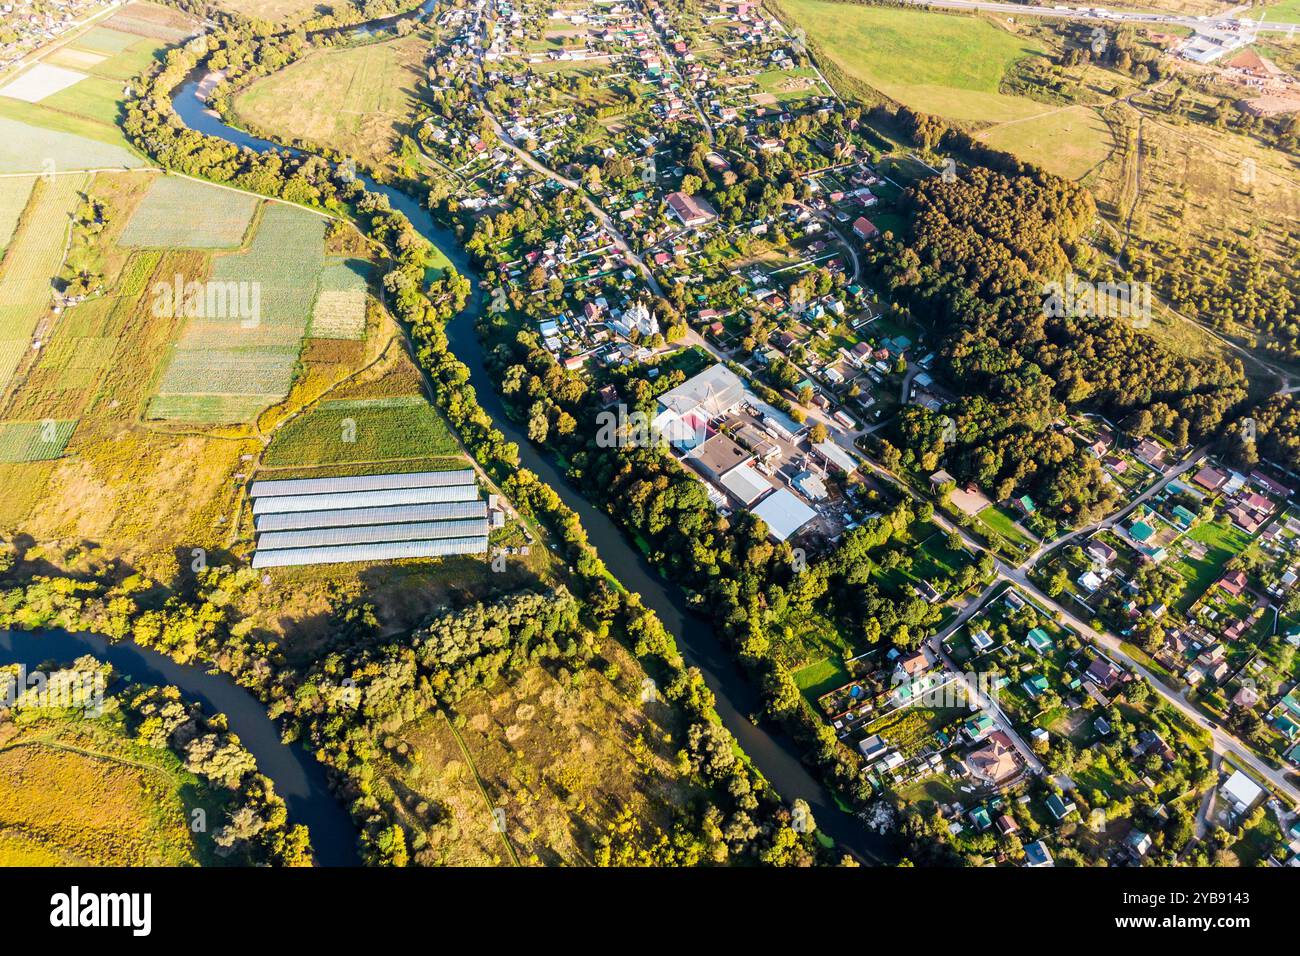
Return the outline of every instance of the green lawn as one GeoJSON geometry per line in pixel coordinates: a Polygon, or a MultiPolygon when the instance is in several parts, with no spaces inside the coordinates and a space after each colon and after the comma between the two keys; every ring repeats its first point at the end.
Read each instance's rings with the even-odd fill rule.
{"type": "Polygon", "coordinates": [[[1281,2],[1269,5],[1262,11],[1254,10],[1247,13],[1246,15],[1265,22],[1282,23],[1300,23],[1300,0],[1281,0],[1281,2]]]}
{"type": "Polygon", "coordinates": [[[822,660],[811,663],[795,671],[793,675],[796,684],[810,703],[815,706],[817,698],[849,682],[850,676],[837,657],[828,657],[822,660]]]}
{"type": "Polygon", "coordinates": [[[1224,526],[1217,521],[1201,523],[1188,533],[1188,538],[1206,545],[1208,551],[1202,560],[1193,560],[1185,556],[1174,567],[1188,579],[1188,586],[1178,604],[1178,609],[1181,613],[1188,608],[1222,575],[1224,566],[1231,558],[1245,550],[1251,540],[1250,536],[1233,525],[1224,526]]]}
{"type": "Polygon", "coordinates": [[[998,536],[1008,545],[1010,550],[1026,555],[1034,548],[1034,543],[1017,524],[1013,516],[996,504],[982,510],[977,517],[977,522],[994,533],[993,543],[997,544],[998,536]]]}
{"type": "Polygon", "coordinates": [[[999,85],[1007,68],[1021,57],[1046,54],[1037,42],[1022,40],[982,18],[816,0],[780,0],[780,7],[825,51],[841,70],[903,104],[950,119],[981,122],[1003,122],[1044,113],[1049,108],[1028,98],[999,94],[999,85]]]}

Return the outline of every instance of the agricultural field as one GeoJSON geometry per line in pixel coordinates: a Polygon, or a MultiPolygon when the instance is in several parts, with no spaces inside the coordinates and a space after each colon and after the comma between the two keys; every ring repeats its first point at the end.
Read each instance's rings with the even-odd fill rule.
{"type": "Polygon", "coordinates": [[[43,63],[37,63],[0,87],[0,96],[32,103],[38,102],[85,79],[85,75],[76,71],[43,63]]]}
{"type": "Polygon", "coordinates": [[[333,261],[323,269],[319,278],[319,290],[308,329],[308,335],[316,338],[353,340],[363,338],[366,331],[367,291],[367,270],[364,262],[349,259],[333,261]]]}
{"type": "Polygon", "coordinates": [[[78,195],[85,182],[85,176],[69,175],[41,181],[34,186],[26,211],[0,264],[0,279],[6,292],[0,302],[0,395],[7,387],[23,355],[29,349],[40,322],[49,313],[53,290],[51,281],[60,269],[68,234],[70,217],[78,202],[78,195]]]}
{"type": "Polygon", "coordinates": [[[279,72],[259,80],[233,98],[235,116],[255,128],[267,128],[286,139],[326,144],[375,167],[393,166],[399,131],[410,125],[417,101],[416,84],[421,77],[427,39],[418,31],[407,37],[358,47],[319,51],[279,72]]]}
{"type": "Polygon", "coordinates": [[[282,203],[266,203],[254,235],[246,250],[213,258],[210,276],[185,276],[185,282],[209,280],[204,286],[206,297],[202,303],[186,304],[186,324],[166,366],[149,417],[209,424],[248,420],[288,394],[316,295],[317,279],[324,265],[324,218],[282,203]],[[221,302],[210,292],[225,289],[221,302]]]}
{"type": "Polygon", "coordinates": [[[263,458],[263,464],[273,467],[396,461],[407,459],[459,456],[459,444],[439,413],[421,395],[403,397],[325,401],[281,426],[263,458]]]}
{"type": "Polygon", "coordinates": [[[36,177],[8,177],[0,180],[0,254],[5,249],[12,238],[35,185],[36,177]]]}
{"type": "Polygon", "coordinates": [[[43,461],[60,457],[75,429],[77,421],[48,419],[35,422],[0,422],[0,462],[10,463],[43,461]]]}
{"type": "Polygon", "coordinates": [[[106,28],[141,36],[159,39],[171,44],[177,43],[194,34],[197,25],[192,17],[176,9],[145,2],[134,2],[128,4],[103,23],[106,28]]]}
{"type": "Polygon", "coordinates": [[[183,13],[146,3],[130,3],[101,24],[56,45],[37,62],[0,85],[0,131],[12,134],[0,137],[0,172],[44,171],[47,161],[56,169],[127,167],[145,164],[128,143],[118,125],[128,81],[152,65],[167,46],[194,34],[196,22],[183,13]]]}
{"type": "Polygon", "coordinates": [[[188,824],[190,810],[199,807],[209,810],[221,801],[169,751],[147,747],[132,740],[120,716],[106,715],[97,719],[64,718],[49,712],[22,715],[18,724],[0,725],[0,865],[79,866],[187,866],[201,863],[206,852],[196,846],[188,824]]]}
{"type": "Polygon", "coordinates": [[[258,204],[257,196],[228,189],[222,189],[175,176],[160,176],[152,184],[121,236],[120,245],[130,247],[203,249],[234,249],[240,247],[258,204]]]}
{"type": "MultiPolygon", "coordinates": [[[[1214,130],[1202,124],[1176,126],[1150,115],[1142,121],[1140,171],[1135,137],[1131,136],[1116,156],[1087,181],[1106,217],[1144,239],[1169,241],[1180,247],[1192,242],[1207,251],[1218,238],[1247,237],[1272,255],[1285,255],[1287,235],[1300,225],[1300,196],[1288,158],[1241,135],[1214,130]]],[[[1126,110],[1124,120],[1132,126],[1138,122],[1132,110],[1126,110]]]]}
{"type": "Polygon", "coordinates": [[[256,18],[276,24],[288,24],[300,22],[317,13],[321,5],[315,0],[216,0],[215,7],[237,13],[247,17],[256,18]]]}
{"type": "MultiPolygon", "coordinates": [[[[165,580],[174,574],[177,543],[216,550],[239,543],[239,488],[274,434],[273,459],[353,470],[374,468],[366,454],[442,468],[461,451],[440,417],[421,397],[423,382],[405,349],[400,330],[365,287],[371,269],[354,235],[326,232],[325,219],[281,203],[253,206],[237,192],[135,171],[43,180],[0,180],[32,187],[32,196],[0,270],[1,279],[16,262],[27,262],[36,310],[24,319],[26,340],[15,339],[10,366],[24,365],[12,388],[0,401],[0,528],[21,530],[41,540],[93,540],[165,580]],[[57,221],[87,196],[102,210],[102,224],[84,248],[98,275],[93,293],[54,316],[48,308],[50,277],[60,273],[65,226],[59,221],[34,230],[37,214],[63,193],[57,221]],[[224,282],[258,283],[260,322],[252,329],[159,307],[180,276],[181,286],[215,277],[224,282]],[[296,429],[320,425],[299,411],[337,400],[358,424],[358,443],[337,454],[293,445],[296,429]],[[347,316],[349,339],[303,337],[316,305],[317,275],[324,285],[362,297],[359,333],[354,308],[347,316]],[[205,223],[190,215],[179,230],[165,212],[174,186],[212,213],[205,223]],[[168,377],[188,375],[231,391],[158,393],[168,377]],[[216,241],[245,234],[252,235],[244,249],[212,249],[216,241]],[[41,349],[30,349],[31,327],[43,319],[41,349]],[[276,394],[257,394],[273,376],[276,394]],[[50,245],[42,258],[35,255],[37,239],[50,245]],[[160,410],[182,421],[156,422],[160,410]]],[[[409,577],[379,590],[401,621],[453,584],[409,577]]],[[[339,577],[332,571],[296,582],[321,601],[339,577]]],[[[467,561],[452,575],[469,591],[473,569],[467,561]]]]}
{"type": "Polygon", "coordinates": [[[39,108],[17,101],[0,99],[0,173],[37,173],[96,168],[132,168],[144,166],[145,162],[125,145],[119,136],[111,135],[99,136],[100,130],[110,130],[90,121],[47,111],[47,115],[33,115],[39,108]]]}
{"type": "Polygon", "coordinates": [[[999,124],[980,134],[978,138],[991,147],[1030,159],[1056,175],[1075,180],[1082,180],[1107,160],[1116,146],[1115,138],[1101,111],[1093,106],[1075,105],[1024,119],[999,124]]]}
{"type": "Polygon", "coordinates": [[[780,7],[846,75],[905,105],[958,122],[984,124],[1024,119],[1047,112],[1049,107],[1023,97],[1000,94],[999,87],[1004,74],[1017,59],[1047,52],[1035,41],[1023,39],[982,18],[832,2],[828,0],[781,0],[780,7]]]}

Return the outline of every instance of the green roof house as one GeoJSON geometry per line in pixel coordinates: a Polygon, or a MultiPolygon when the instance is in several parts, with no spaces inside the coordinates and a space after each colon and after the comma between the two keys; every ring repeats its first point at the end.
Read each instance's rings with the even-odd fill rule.
{"type": "Polygon", "coordinates": [[[1021,685],[1031,697],[1035,700],[1048,690],[1049,684],[1047,678],[1042,675],[1037,675],[1023,681],[1021,685]]]}
{"type": "Polygon", "coordinates": [[[981,740],[994,729],[994,720],[986,713],[981,712],[968,718],[963,724],[963,730],[972,742],[981,740]]]}
{"type": "Polygon", "coordinates": [[[1053,647],[1053,642],[1049,634],[1042,627],[1034,627],[1026,636],[1026,643],[1036,652],[1040,654],[1045,653],[1053,647]]]}
{"type": "Polygon", "coordinates": [[[1300,717],[1300,701],[1296,697],[1296,689],[1294,689],[1281,699],[1281,703],[1293,714],[1300,717]]]}
{"type": "Polygon", "coordinates": [[[1300,724],[1297,724],[1288,714],[1284,713],[1278,716],[1274,722],[1274,727],[1289,741],[1294,740],[1300,733],[1300,724]]]}
{"type": "Polygon", "coordinates": [[[1144,542],[1151,538],[1155,532],[1154,528],[1144,521],[1139,520],[1130,525],[1129,534],[1136,540],[1140,542],[1144,542]]]}

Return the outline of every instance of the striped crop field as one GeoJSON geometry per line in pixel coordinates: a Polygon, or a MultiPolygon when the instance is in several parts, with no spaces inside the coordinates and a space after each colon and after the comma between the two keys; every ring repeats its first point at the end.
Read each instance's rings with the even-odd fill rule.
{"type": "Polygon", "coordinates": [[[268,202],[247,251],[215,257],[207,287],[227,291],[224,310],[188,316],[149,411],[149,416],[205,423],[245,421],[288,394],[317,292],[319,276],[326,263],[324,255],[325,220],[300,208],[268,202]]]}
{"type": "Polygon", "coordinates": [[[61,456],[77,425],[77,421],[48,419],[43,421],[21,422],[0,422],[0,462],[9,463],[51,460],[61,456]]]}
{"type": "Polygon", "coordinates": [[[75,39],[74,45],[82,49],[103,53],[111,54],[120,53],[137,43],[141,38],[137,35],[102,26],[98,26],[75,39]]]}
{"type": "Polygon", "coordinates": [[[39,105],[13,100],[0,99],[0,173],[43,173],[49,164],[58,171],[143,167],[146,162],[129,148],[122,133],[117,127],[78,116],[47,109],[39,105]]]}
{"type": "Polygon", "coordinates": [[[318,297],[314,306],[308,334],[313,337],[356,340],[364,338],[366,326],[367,264],[349,259],[332,261],[325,267],[320,276],[318,297]]]}
{"type": "Polygon", "coordinates": [[[13,236],[21,216],[28,202],[36,182],[36,176],[0,178],[0,253],[4,250],[13,236]]]}
{"type": "Polygon", "coordinates": [[[51,307],[52,280],[61,267],[71,215],[76,207],[85,178],[81,176],[62,176],[37,183],[26,211],[0,266],[0,285],[6,290],[0,298],[0,390],[7,386],[22,354],[29,347],[38,323],[51,307]]]}
{"type": "Polygon", "coordinates": [[[422,457],[451,456],[461,454],[458,443],[440,414],[421,395],[390,398],[327,401],[282,426],[264,455],[263,464],[273,467],[363,463],[422,457]]]}
{"type": "Polygon", "coordinates": [[[216,249],[238,249],[257,208],[258,199],[254,196],[173,176],[161,176],[154,181],[132,215],[119,241],[121,245],[129,247],[216,249]]]}
{"type": "Polygon", "coordinates": [[[197,28],[194,20],[181,11],[146,3],[131,3],[104,22],[106,27],[140,36],[159,39],[171,44],[178,43],[194,33],[197,28]]]}

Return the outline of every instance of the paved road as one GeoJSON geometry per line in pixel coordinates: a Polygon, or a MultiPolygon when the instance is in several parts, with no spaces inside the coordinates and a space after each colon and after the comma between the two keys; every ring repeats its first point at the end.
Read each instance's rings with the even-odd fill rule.
{"type": "Polygon", "coordinates": [[[710,145],[716,142],[715,132],[698,101],[693,90],[685,81],[677,66],[677,59],[667,48],[661,38],[658,27],[641,5],[637,4],[638,9],[647,22],[648,29],[665,64],[679,83],[680,92],[689,98],[693,108],[708,137],[710,145]]]}
{"type": "Polygon", "coordinates": [[[1294,806],[1300,807],[1300,791],[1284,775],[1258,757],[1221,728],[1214,725],[1179,694],[1169,687],[1154,673],[1141,664],[1123,649],[1119,638],[1108,632],[1098,632],[1068,609],[1049,597],[1030,581],[1024,571],[999,569],[999,573],[1016,584],[1044,606],[1061,615],[1062,620],[1084,637],[1103,649],[1108,656],[1145,678],[1163,698],[1211,736],[1214,752],[1228,754],[1266,780],[1280,793],[1286,796],[1294,806]]]}
{"type": "MultiPolygon", "coordinates": [[[[902,0],[902,2],[925,7],[973,10],[1023,16],[1028,15],[1044,17],[1088,20],[1102,22],[1145,23],[1181,26],[1193,29],[1231,23],[1234,18],[1227,16],[1199,19],[1195,17],[1161,13],[1112,10],[1096,10],[1096,8],[1066,7],[995,2],[983,0],[902,0]]],[[[1300,27],[1294,24],[1270,23],[1252,23],[1252,29],[1272,32],[1293,33],[1300,31],[1300,27]]]]}
{"type": "MultiPolygon", "coordinates": [[[[1210,734],[1215,752],[1230,754],[1264,778],[1300,808],[1300,790],[1220,728],[1211,727],[1208,720],[1156,676],[1124,651],[1117,636],[1096,631],[1029,581],[1026,570],[1045,548],[1056,546],[1088,530],[1081,529],[1037,550],[1026,562],[1013,568],[991,552],[999,577],[1020,587],[1116,660],[1147,679],[1159,695],[1210,734]]],[[[626,258],[638,268],[656,295],[663,295],[662,289],[643,259],[633,251],[613,221],[578,182],[559,175],[513,141],[487,106],[477,86],[479,102],[501,141],[529,167],[579,192],[593,214],[603,223],[626,258]]],[[[1093,527],[1109,527],[1166,486],[1170,480],[1189,469],[1205,450],[1200,449],[1161,478],[1157,483],[1125,507],[1093,527]]],[[[1075,14],[1045,8],[964,0],[924,1],[931,5],[1026,12],[1047,11],[1047,15],[1066,16],[1075,14]]],[[[855,439],[866,429],[849,432],[829,416],[814,407],[809,414],[811,419],[825,423],[833,440],[860,458],[855,439]]],[[[1015,732],[1010,722],[991,699],[986,703],[1036,773],[1043,769],[1041,764],[1015,732]]],[[[956,532],[975,553],[989,550],[966,530],[936,511],[933,521],[945,531],[956,532]]],[[[868,460],[866,467],[914,496],[909,486],[882,467],[868,460]]],[[[699,335],[692,335],[692,344],[699,344],[723,362],[729,357],[699,335]]],[[[1175,22],[1189,18],[1161,18],[1156,15],[1124,14],[1111,19],[1131,18],[1175,22]]],[[[977,602],[965,609],[944,636],[951,633],[979,607],[977,602]]],[[[957,673],[938,644],[939,653],[945,664],[957,673]]],[[[971,686],[972,699],[979,700],[978,691],[971,686]]],[[[917,4],[923,0],[905,0],[917,4]]]]}
{"type": "MultiPolygon", "coordinates": [[[[988,552],[992,558],[999,578],[1013,583],[1045,608],[1060,615],[1061,619],[1114,660],[1146,679],[1155,692],[1210,735],[1214,752],[1230,755],[1241,764],[1250,768],[1300,809],[1300,790],[1281,773],[1269,765],[1220,727],[1216,727],[1178,693],[1123,649],[1120,638],[1108,632],[1098,632],[1069,609],[1050,597],[1028,578],[1028,563],[1012,567],[967,531],[936,510],[933,520],[943,530],[957,533],[974,553],[988,552]]],[[[868,469],[914,497],[919,497],[894,474],[868,459],[865,463],[868,469]]],[[[1153,494],[1176,475],[1185,472],[1204,450],[1199,450],[1176,467],[1148,492],[1153,494]]]]}
{"type": "Polygon", "coordinates": [[[1025,568],[1032,567],[1044,554],[1057,548],[1076,538],[1089,536],[1095,532],[1112,528],[1138,507],[1162,491],[1174,480],[1188,471],[1198,463],[1208,450],[1208,446],[1201,446],[1193,451],[1183,462],[1173,468],[1166,470],[1160,478],[1145,491],[1132,499],[1123,507],[1107,517],[1069,532],[1043,544],[1020,565],[1025,568]]]}
{"type": "Polygon", "coordinates": [[[995,589],[1002,585],[1002,581],[995,581],[976,596],[971,598],[950,625],[942,632],[932,637],[929,642],[931,649],[963,688],[967,700],[974,703],[992,717],[998,729],[1006,734],[1032,772],[1041,775],[1045,769],[1043,764],[1017,732],[1014,725],[994,699],[980,693],[979,689],[967,678],[966,673],[954,663],[945,650],[943,642],[964,625],[977,613],[995,589]]]}
{"type": "Polygon", "coordinates": [[[480,106],[502,144],[528,166],[537,172],[556,181],[579,194],[590,211],[601,223],[627,262],[639,272],[655,294],[660,297],[665,297],[661,286],[640,255],[635,252],[612,218],[595,202],[582,184],[561,174],[540,161],[530,152],[515,142],[488,107],[480,89],[476,86],[480,106]]]}

